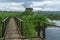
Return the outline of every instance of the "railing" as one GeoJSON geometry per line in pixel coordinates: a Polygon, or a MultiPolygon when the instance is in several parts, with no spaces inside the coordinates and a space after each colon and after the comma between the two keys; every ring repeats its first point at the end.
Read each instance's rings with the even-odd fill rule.
{"type": "Polygon", "coordinates": [[[23,30],[22,25],[22,20],[17,17],[14,17],[15,20],[18,27],[19,33],[20,35],[20,31],[22,36],[23,36],[22,30],[23,32],[22,28],[23,30]]]}
{"type": "Polygon", "coordinates": [[[9,16],[3,20],[2,23],[2,39],[5,35],[5,33],[7,25],[10,19],[10,16],[9,16]]]}
{"type": "MultiPolygon", "coordinates": [[[[43,29],[44,33],[43,34],[44,36],[42,37],[40,37],[40,31],[39,27],[40,29],[40,22],[37,22],[38,26],[37,27],[38,30],[39,28],[39,31],[37,31],[38,33],[37,37],[25,37],[27,36],[23,34],[23,30],[24,31],[22,26],[24,25],[21,23],[28,23],[26,22],[25,22],[17,17],[14,17],[15,20],[20,32],[21,32],[21,39],[29,39],[30,38],[32,40],[32,38],[41,38],[43,40],[45,39],[45,32],[45,28],[43,29]],[[44,37],[44,38],[43,39],[43,37],[44,37]]],[[[44,24],[43,22],[44,26],[47,26],[44,24]]],[[[35,23],[34,21],[33,23],[35,23]]],[[[20,34],[20,33],[19,32],[19,34],[20,34]]]]}
{"type": "Polygon", "coordinates": [[[2,22],[0,20],[0,39],[2,36],[2,22]]]}
{"type": "Polygon", "coordinates": [[[57,26],[53,24],[46,22],[31,22],[33,23],[37,23],[37,26],[35,27],[36,29],[37,34],[38,32],[37,37],[25,37],[27,36],[23,34],[25,33],[22,32],[24,32],[23,27],[23,23],[28,23],[30,22],[26,22],[22,20],[17,17],[15,17],[15,20],[20,32],[21,32],[22,37],[20,38],[22,39],[26,39],[30,38],[32,40],[31,38],[42,38],[40,39],[45,40],[46,39],[45,28],[48,26],[54,26],[60,28],[60,26],[57,26]],[[43,35],[42,34],[43,37],[40,36],[40,28],[43,27],[42,31],[43,35]],[[41,24],[42,24],[42,25],[41,26],[41,24]]]}

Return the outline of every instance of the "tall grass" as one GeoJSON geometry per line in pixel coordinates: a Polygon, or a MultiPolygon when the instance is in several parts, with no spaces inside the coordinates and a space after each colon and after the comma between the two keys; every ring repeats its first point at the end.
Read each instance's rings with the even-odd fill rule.
{"type": "Polygon", "coordinates": [[[8,16],[14,17],[15,16],[19,15],[21,13],[19,12],[13,12],[9,11],[11,12],[3,11],[5,12],[1,11],[0,12],[0,39],[2,36],[2,22],[1,24],[2,20],[3,20],[8,16]]]}
{"type": "MultiPolygon", "coordinates": [[[[24,11],[22,14],[22,16],[17,16],[20,17],[23,21],[22,25],[23,29],[23,35],[25,35],[27,37],[33,37],[37,36],[36,28],[34,27],[38,26],[37,23],[38,22],[42,22],[40,21],[47,22],[48,22],[47,17],[43,14],[35,14],[33,13],[29,14],[29,12],[25,13],[24,11]],[[24,16],[24,14],[25,14],[25,15],[24,16]]],[[[45,27],[41,27],[41,31],[43,28],[45,27]]],[[[21,14],[20,13],[20,15],[21,15],[21,14]]]]}

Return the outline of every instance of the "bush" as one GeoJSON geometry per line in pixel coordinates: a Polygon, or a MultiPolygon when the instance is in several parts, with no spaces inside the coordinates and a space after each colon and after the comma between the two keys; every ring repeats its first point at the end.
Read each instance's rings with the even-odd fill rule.
{"type": "MultiPolygon", "coordinates": [[[[23,27],[22,25],[23,29],[23,32],[25,36],[30,37],[36,36],[36,32],[35,27],[37,26],[37,22],[48,22],[47,17],[43,14],[35,14],[31,15],[26,15],[28,16],[25,15],[20,18],[23,20],[23,27]]],[[[44,27],[40,27],[41,29],[42,31],[44,27]]]]}

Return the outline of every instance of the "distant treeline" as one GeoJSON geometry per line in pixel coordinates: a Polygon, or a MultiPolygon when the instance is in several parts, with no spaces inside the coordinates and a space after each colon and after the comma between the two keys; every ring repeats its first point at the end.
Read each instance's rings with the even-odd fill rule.
{"type": "Polygon", "coordinates": [[[60,14],[48,14],[47,17],[52,20],[60,20],[60,14]]]}

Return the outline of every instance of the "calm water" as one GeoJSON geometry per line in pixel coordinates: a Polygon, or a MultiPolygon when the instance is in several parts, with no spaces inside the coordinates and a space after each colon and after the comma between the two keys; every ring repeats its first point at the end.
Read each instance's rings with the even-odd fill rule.
{"type": "MultiPolygon", "coordinates": [[[[54,27],[50,27],[46,28],[46,40],[60,40],[60,28],[54,27]]],[[[56,25],[60,26],[60,21],[59,20],[55,21],[57,20],[53,20],[53,22],[56,22],[56,25]]]]}

